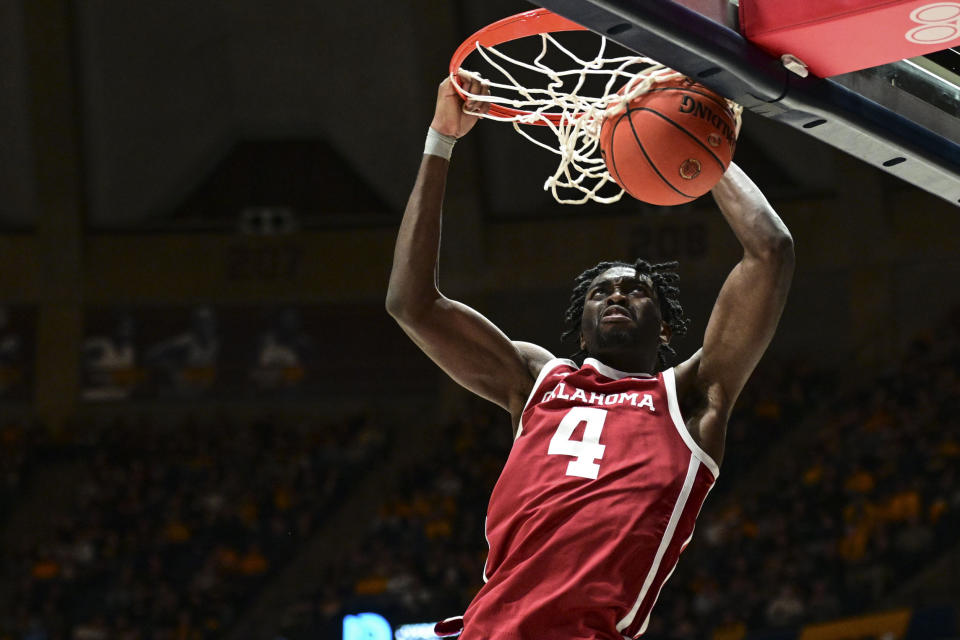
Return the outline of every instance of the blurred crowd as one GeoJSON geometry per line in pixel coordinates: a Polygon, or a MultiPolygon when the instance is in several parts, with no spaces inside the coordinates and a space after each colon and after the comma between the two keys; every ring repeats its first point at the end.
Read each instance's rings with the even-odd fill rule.
{"type": "Polygon", "coordinates": [[[374,510],[364,538],[351,554],[337,558],[319,589],[308,589],[282,613],[281,635],[290,640],[339,637],[342,614],[376,610],[391,621],[421,622],[459,615],[482,584],[482,570],[487,548],[484,536],[484,518],[488,496],[504,463],[512,441],[509,421],[501,410],[478,400],[457,420],[444,426],[439,434],[425,446],[419,459],[410,463],[394,483],[395,490],[374,510]]]}
{"type": "Polygon", "coordinates": [[[5,568],[4,582],[15,586],[8,610],[0,614],[0,637],[40,640],[62,638],[89,640],[156,638],[215,638],[229,628],[271,574],[295,557],[303,541],[322,524],[324,516],[344,497],[350,476],[364,472],[365,463],[385,446],[385,431],[364,417],[327,424],[309,421],[293,425],[263,421],[247,426],[225,420],[156,425],[126,424],[79,431],[71,442],[53,444],[67,458],[84,461],[71,488],[71,508],[54,513],[55,525],[47,535],[22,531],[15,562],[5,568]]]}
{"type": "MultiPolygon", "coordinates": [[[[821,407],[809,406],[801,445],[781,454],[762,483],[739,487],[725,499],[709,502],[700,520],[700,530],[675,579],[676,587],[666,589],[651,635],[656,638],[703,638],[712,627],[778,628],[870,610],[940,554],[956,548],[960,511],[960,485],[957,470],[960,454],[960,316],[953,323],[915,341],[896,366],[863,384],[821,398],[821,407]]],[[[751,465],[751,461],[732,454],[724,465],[751,465]]]]}
{"type": "MultiPolygon", "coordinates": [[[[938,332],[918,338],[891,369],[882,372],[822,371],[796,364],[770,361],[754,374],[731,420],[722,477],[704,507],[694,539],[660,598],[645,637],[655,640],[709,639],[719,629],[775,629],[869,610],[955,542],[960,519],[960,424],[960,318],[938,332]]],[[[27,640],[136,638],[214,638],[224,636],[276,572],[295,559],[364,472],[379,468],[392,431],[382,419],[363,416],[331,423],[268,421],[240,425],[227,420],[148,425],[127,423],[79,430],[66,441],[34,442],[29,431],[12,425],[2,430],[0,501],[14,507],[25,476],[44,472],[33,460],[69,460],[78,465],[71,482],[69,508],[52,510],[53,526],[7,540],[0,601],[0,638],[27,640]]],[[[406,462],[361,526],[362,534],[331,553],[317,579],[277,612],[278,633],[289,640],[340,636],[343,614],[376,610],[395,624],[436,620],[461,613],[479,588],[487,547],[483,534],[486,504],[512,443],[508,415],[490,404],[474,399],[455,419],[421,435],[417,458],[406,462]]]]}
{"type": "MultiPolygon", "coordinates": [[[[731,421],[725,461],[719,484],[706,503],[694,541],[660,598],[646,636],[654,640],[708,639],[719,629],[774,629],[866,611],[939,553],[954,546],[960,518],[960,489],[956,469],[960,456],[960,406],[960,326],[955,325],[915,341],[898,366],[852,385],[845,371],[817,371],[796,364],[778,363],[761,368],[752,379],[731,421]],[[749,474],[756,463],[772,455],[762,482],[749,474]],[[777,451],[777,444],[791,432],[798,448],[777,451]]],[[[460,614],[479,588],[487,546],[482,534],[487,500],[509,450],[511,439],[507,415],[478,401],[459,421],[449,425],[419,462],[411,463],[393,494],[382,502],[357,554],[340,558],[321,588],[307,591],[283,613],[286,638],[336,637],[343,614],[377,610],[394,623],[429,621],[460,614]]]]}
{"type": "Polygon", "coordinates": [[[12,421],[0,427],[0,512],[8,513],[21,487],[23,477],[34,461],[32,457],[38,435],[38,429],[26,428],[20,421],[12,421]]]}

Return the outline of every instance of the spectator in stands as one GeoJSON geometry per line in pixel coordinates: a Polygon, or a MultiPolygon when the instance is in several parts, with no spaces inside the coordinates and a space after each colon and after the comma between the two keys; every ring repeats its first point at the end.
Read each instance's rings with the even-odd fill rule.
{"type": "Polygon", "coordinates": [[[789,584],[783,584],[776,596],[768,603],[766,611],[766,617],[769,624],[775,627],[788,626],[800,620],[805,611],[805,606],[793,586],[789,584]]]}
{"type": "Polygon", "coordinates": [[[314,339],[302,330],[299,312],[295,308],[287,307],[279,312],[273,322],[260,334],[255,364],[251,371],[251,376],[260,391],[274,391],[295,388],[302,382],[306,374],[307,361],[314,352],[314,339]]]}
{"type": "Polygon", "coordinates": [[[129,397],[139,381],[137,369],[137,351],[134,339],[135,335],[133,317],[123,312],[117,319],[116,326],[112,334],[87,336],[83,341],[81,363],[84,378],[82,395],[84,399],[97,401],[106,400],[121,400],[129,397]]]}
{"type": "Polygon", "coordinates": [[[190,326],[186,331],[166,339],[153,346],[146,352],[145,361],[158,378],[161,385],[181,395],[194,396],[209,391],[216,381],[220,344],[216,315],[213,309],[208,306],[202,305],[192,309],[190,326]]]}
{"type": "MultiPolygon", "coordinates": [[[[121,425],[82,434],[91,447],[82,478],[77,477],[73,512],[59,516],[61,524],[54,541],[35,540],[28,565],[6,568],[19,574],[3,576],[7,582],[22,585],[16,605],[24,612],[14,630],[16,636],[54,634],[49,624],[60,620],[65,631],[57,637],[82,636],[87,638],[208,637],[220,635],[279,563],[290,560],[290,549],[303,541],[303,537],[267,535],[274,511],[275,487],[284,482],[295,499],[285,503],[283,513],[293,521],[302,513],[325,513],[333,506],[341,476],[336,468],[356,469],[370,460],[359,453],[318,464],[321,452],[312,446],[318,430],[338,434],[328,440],[344,451],[354,451],[351,441],[357,434],[342,424],[276,428],[265,423],[250,429],[231,424],[170,426],[161,428],[121,425]],[[32,626],[30,620],[44,620],[44,628],[32,626]]],[[[371,437],[361,450],[367,455],[380,455],[370,446],[377,438],[371,437]]],[[[368,432],[377,426],[362,420],[368,432]]]]}
{"type": "Polygon", "coordinates": [[[9,310],[4,306],[0,306],[0,397],[6,395],[9,390],[23,381],[23,341],[19,333],[10,324],[9,310]]]}

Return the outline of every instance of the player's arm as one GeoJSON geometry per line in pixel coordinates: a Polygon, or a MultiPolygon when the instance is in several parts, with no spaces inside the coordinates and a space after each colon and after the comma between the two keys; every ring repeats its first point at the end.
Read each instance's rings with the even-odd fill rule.
{"type": "MultiPolygon", "coordinates": [[[[438,287],[438,263],[442,204],[449,162],[441,156],[425,154],[398,233],[386,304],[388,311],[419,347],[452,378],[466,388],[508,410],[516,424],[539,368],[552,356],[545,349],[526,343],[514,343],[490,321],[472,308],[443,296],[438,287]]],[[[447,78],[440,86],[435,116],[430,128],[439,133],[459,138],[472,128],[478,118],[463,112],[463,102],[447,78]]],[[[473,94],[485,90],[478,80],[463,78],[473,94]]],[[[467,109],[474,111],[485,107],[485,103],[467,102],[467,109]]]]}
{"type": "Polygon", "coordinates": [[[724,177],[714,188],[712,193],[723,215],[743,248],[743,257],[730,273],[722,287],[707,325],[702,350],[677,369],[678,389],[681,395],[699,399],[699,409],[692,415],[688,414],[688,426],[697,441],[718,463],[722,455],[727,419],[740,392],[772,339],[786,301],[794,266],[793,240],[787,228],[760,191],[738,166],[731,164],[724,177]]]}

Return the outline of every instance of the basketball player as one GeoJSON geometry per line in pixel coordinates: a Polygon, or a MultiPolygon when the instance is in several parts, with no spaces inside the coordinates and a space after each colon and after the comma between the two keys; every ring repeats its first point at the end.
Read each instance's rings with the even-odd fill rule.
{"type": "MultiPolygon", "coordinates": [[[[579,277],[567,315],[568,328],[586,357],[581,367],[534,344],[512,341],[480,313],[439,293],[436,277],[444,186],[453,144],[473,127],[477,118],[464,112],[484,109],[481,101],[463,103],[447,79],[441,85],[420,171],[399,230],[386,308],[418,346],[458,383],[510,412],[515,433],[514,445],[489,502],[485,531],[490,549],[484,571],[485,584],[462,616],[438,624],[438,635],[462,633],[461,640],[615,640],[644,633],[652,607],[690,537],[701,505],[717,477],[724,450],[725,427],[736,398],[772,338],[786,299],[794,263],[792,236],[762,194],[740,169],[732,164],[712,192],[719,209],[743,247],[743,257],[725,280],[708,322],[701,350],[674,368],[663,368],[671,337],[684,331],[687,324],[677,298],[675,265],[602,263],[579,277]]],[[[480,81],[462,73],[464,87],[475,94],[485,90],[480,81]]]]}

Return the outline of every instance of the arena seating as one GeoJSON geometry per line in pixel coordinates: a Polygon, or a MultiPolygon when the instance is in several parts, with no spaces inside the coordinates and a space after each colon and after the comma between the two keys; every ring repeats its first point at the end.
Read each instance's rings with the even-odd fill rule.
{"type": "Polygon", "coordinates": [[[25,553],[4,579],[18,583],[17,598],[0,617],[0,638],[76,638],[221,637],[271,573],[297,555],[298,545],[323,523],[323,516],[344,497],[347,476],[356,476],[385,443],[383,432],[373,423],[360,417],[331,424],[258,422],[249,426],[228,420],[145,425],[126,421],[102,430],[78,432],[72,441],[53,444],[87,460],[74,485],[74,505],[68,512],[51,514],[57,523],[55,536],[20,541],[25,553]]]}
{"type": "MultiPolygon", "coordinates": [[[[663,640],[711,638],[716,629],[735,628],[756,631],[797,628],[799,624],[869,611],[912,574],[954,543],[960,512],[955,466],[960,454],[960,433],[956,424],[960,346],[958,327],[947,327],[934,336],[918,337],[895,367],[872,378],[845,379],[847,371],[818,371],[798,364],[772,363],[756,374],[732,419],[721,483],[708,500],[692,545],[662,595],[646,637],[663,640]],[[777,453],[776,444],[799,425],[803,449],[787,451],[765,465],[774,472],[757,486],[748,473],[758,459],[777,453]]],[[[433,458],[415,462],[380,506],[359,553],[342,558],[321,587],[308,591],[285,612],[283,634],[288,638],[333,637],[343,613],[373,609],[398,622],[432,620],[460,613],[479,587],[486,545],[481,534],[486,501],[510,446],[509,427],[504,413],[477,401],[462,421],[448,425],[433,458]]]]}
{"type": "MultiPolygon", "coordinates": [[[[960,322],[915,340],[891,369],[869,375],[853,370],[822,371],[800,364],[768,361],[754,377],[732,418],[721,482],[707,501],[695,539],[661,596],[646,637],[655,640],[772,637],[781,630],[789,636],[801,625],[870,611],[937,555],[955,546],[960,507],[956,468],[960,453],[960,430],[955,419],[960,388],[960,322]],[[797,447],[777,448],[784,437],[797,447]]],[[[223,637],[281,566],[296,560],[301,544],[324,525],[322,517],[351,495],[344,479],[386,448],[387,428],[362,417],[333,424],[232,423],[125,424],[92,431],[72,441],[43,444],[46,449],[65,447],[86,458],[71,510],[50,515],[58,523],[56,535],[25,541],[27,554],[3,578],[20,585],[18,597],[3,614],[0,638],[74,637],[88,639],[115,637],[223,637]]],[[[329,566],[281,611],[274,611],[276,632],[291,640],[339,636],[343,614],[377,610],[395,623],[431,621],[461,612],[480,585],[486,546],[482,530],[486,503],[511,444],[508,418],[502,411],[477,399],[423,443],[420,458],[408,461],[379,504],[371,505],[365,534],[330,552],[329,566]]]]}
{"type": "MultiPolygon", "coordinates": [[[[960,429],[956,421],[960,360],[960,324],[954,323],[931,335],[918,337],[895,366],[872,379],[864,377],[850,390],[816,398],[823,409],[814,423],[802,425],[811,432],[806,449],[788,452],[770,466],[777,471],[757,487],[744,487],[705,506],[699,531],[670,586],[665,589],[649,632],[652,638],[705,638],[717,626],[745,626],[748,630],[777,629],[872,610],[909,577],[956,544],[956,529],[960,522],[960,492],[956,487],[956,467],[960,454],[960,429]]],[[[751,462],[731,452],[724,468],[751,462]]]]}
{"type": "Polygon", "coordinates": [[[9,511],[20,488],[23,477],[32,464],[36,441],[39,435],[39,429],[27,428],[19,421],[12,421],[0,427],[0,511],[5,512],[9,511]]]}

